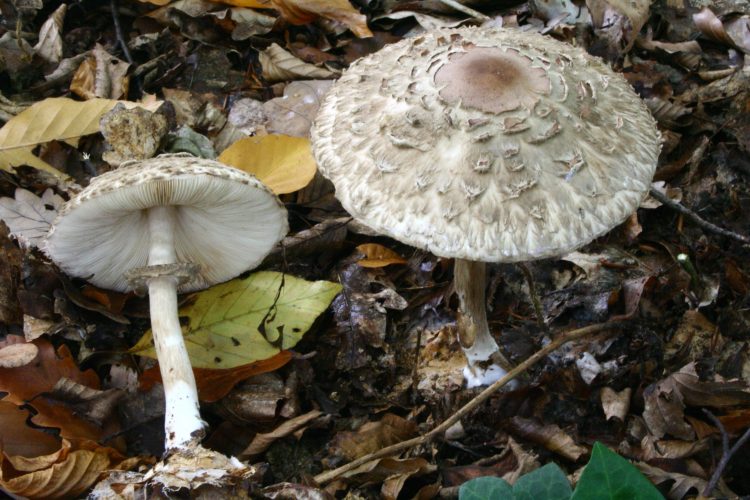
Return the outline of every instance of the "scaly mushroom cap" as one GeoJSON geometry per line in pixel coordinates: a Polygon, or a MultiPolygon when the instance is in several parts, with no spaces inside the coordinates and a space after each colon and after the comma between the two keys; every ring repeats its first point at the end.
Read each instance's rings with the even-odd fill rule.
{"type": "Polygon", "coordinates": [[[180,287],[179,291],[197,290],[228,280],[257,265],[288,231],[286,211],[276,196],[261,182],[253,176],[215,161],[183,155],[163,155],[155,158],[125,164],[118,169],[93,178],[89,186],[68,202],[59,213],[47,237],[45,251],[69,275],[84,278],[102,288],[123,291],[132,289],[124,276],[127,271],[147,266],[149,253],[149,232],[146,209],[157,206],[172,206],[176,208],[175,246],[177,261],[198,264],[198,275],[180,287]]]}
{"type": "Polygon", "coordinates": [[[544,36],[517,31],[464,28],[432,32],[393,44],[352,64],[325,97],[312,131],[313,150],[321,172],[335,183],[337,196],[347,211],[374,230],[441,256],[493,262],[515,262],[561,255],[583,245],[613,228],[636,210],[649,188],[660,150],[660,135],[648,110],[623,77],[581,49],[544,36]]]}

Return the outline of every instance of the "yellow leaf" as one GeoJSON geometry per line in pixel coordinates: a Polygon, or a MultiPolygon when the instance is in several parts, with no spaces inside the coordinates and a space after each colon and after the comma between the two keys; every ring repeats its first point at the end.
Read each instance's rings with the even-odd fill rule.
{"type": "Polygon", "coordinates": [[[218,157],[219,161],[254,175],[269,187],[276,194],[290,193],[303,188],[312,180],[316,171],[316,163],[311,153],[309,139],[280,135],[267,135],[260,137],[248,137],[235,142],[218,157]]]}
{"type": "MultiPolygon", "coordinates": [[[[324,281],[311,282],[277,272],[258,272],[242,280],[234,280],[211,288],[195,295],[193,302],[180,310],[183,332],[192,364],[195,368],[232,368],[271,357],[283,350],[293,347],[310,327],[319,314],[323,312],[341,289],[340,284],[324,281]]],[[[155,358],[151,331],[148,331],[131,350],[132,353],[155,358]]]]}
{"type": "MultiPolygon", "coordinates": [[[[8,121],[0,130],[0,169],[10,170],[14,167],[25,164],[51,173],[62,178],[68,177],[31,153],[32,148],[40,144],[54,140],[73,141],[83,136],[99,132],[99,122],[101,117],[119,102],[123,102],[128,107],[140,106],[138,103],[105,99],[93,99],[81,102],[66,98],[48,98],[34,104],[8,121]]],[[[149,109],[155,106],[149,105],[149,109]]]]}
{"type": "Polygon", "coordinates": [[[391,264],[405,264],[407,261],[396,252],[378,244],[372,243],[368,244],[362,244],[355,248],[366,257],[357,262],[360,266],[368,268],[375,268],[384,267],[391,264]]]}
{"type": "Polygon", "coordinates": [[[292,24],[307,24],[318,16],[343,23],[358,37],[373,37],[372,33],[367,26],[366,17],[358,11],[346,0],[271,0],[275,8],[292,24]]]}

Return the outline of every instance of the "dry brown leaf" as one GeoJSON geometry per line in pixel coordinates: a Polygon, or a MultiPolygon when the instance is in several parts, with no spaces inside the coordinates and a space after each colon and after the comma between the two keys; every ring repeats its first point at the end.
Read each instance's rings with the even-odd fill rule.
{"type": "Polygon", "coordinates": [[[38,347],[32,343],[20,343],[16,344],[13,344],[0,348],[0,368],[17,368],[28,364],[35,359],[38,353],[38,347]]]}
{"type": "Polygon", "coordinates": [[[333,78],[337,75],[330,70],[306,63],[281,47],[278,44],[274,43],[264,51],[259,52],[259,58],[263,71],[262,76],[266,81],[271,82],[284,81],[302,79],[328,79],[333,78]]]}
{"type": "Polygon", "coordinates": [[[509,427],[512,432],[540,445],[551,451],[560,455],[574,462],[578,460],[583,456],[588,454],[588,449],[582,446],[577,445],[571,437],[556,425],[541,425],[533,420],[516,416],[511,419],[509,427]]]}
{"type": "Polygon", "coordinates": [[[218,157],[218,161],[234,167],[254,175],[271,189],[275,194],[283,194],[297,191],[305,187],[313,178],[317,170],[317,165],[312,155],[309,140],[305,138],[280,135],[268,135],[259,137],[247,137],[236,142],[228,148],[218,157]]]}
{"type": "Polygon", "coordinates": [[[289,23],[301,25],[307,24],[320,17],[340,22],[347,26],[356,36],[361,38],[374,36],[367,26],[367,17],[360,13],[346,0],[270,0],[273,5],[289,23]]]}
{"type": "MultiPolygon", "coordinates": [[[[0,468],[0,485],[5,490],[16,495],[34,499],[75,498],[88,489],[96,480],[100,474],[110,466],[110,455],[105,451],[78,450],[62,455],[54,454],[56,461],[53,465],[30,472],[18,471],[6,466],[0,468]]],[[[44,462],[45,457],[40,457],[40,461],[44,462]]],[[[11,463],[6,460],[7,465],[11,463]]]]}
{"type": "Polygon", "coordinates": [[[118,99],[128,94],[129,80],[127,73],[130,64],[109,54],[100,44],[96,44],[89,57],[80,65],[73,78],[70,85],[70,90],[77,95],[85,99],[101,98],[106,99],[118,99]]]}
{"type": "Polygon", "coordinates": [[[330,449],[331,454],[343,457],[350,461],[378,450],[382,448],[410,438],[416,435],[417,427],[415,423],[404,419],[394,414],[385,414],[381,420],[376,422],[368,422],[355,431],[338,432],[331,442],[330,449]]]}
{"type": "Polygon", "coordinates": [[[610,7],[623,14],[629,19],[632,26],[632,32],[638,34],[648,18],[650,6],[653,0],[586,0],[586,4],[590,11],[595,27],[601,27],[603,23],[604,15],[608,7],[610,7]]]}
{"type": "Polygon", "coordinates": [[[677,358],[681,360],[694,361],[720,353],[725,343],[716,326],[697,310],[688,310],[684,314],[673,336],[665,347],[665,358],[670,359],[677,358]]]}
{"type": "Polygon", "coordinates": [[[707,37],[711,39],[730,46],[736,47],[736,43],[729,35],[726,31],[723,23],[708,7],[704,7],[700,12],[693,15],[693,20],[697,28],[707,37]]]}
{"type": "Polygon", "coordinates": [[[408,458],[404,459],[384,458],[369,462],[353,470],[347,472],[342,475],[350,483],[357,484],[382,483],[381,492],[381,498],[388,500],[396,500],[405,482],[409,477],[423,475],[434,471],[438,468],[423,458],[408,458]]]}
{"type": "Polygon", "coordinates": [[[52,453],[60,449],[61,442],[59,438],[49,433],[28,425],[27,421],[31,416],[29,411],[9,402],[0,401],[0,442],[3,452],[8,455],[17,455],[27,457],[35,457],[52,453]]]}
{"type": "Polygon", "coordinates": [[[305,427],[312,421],[322,415],[322,411],[314,410],[307,413],[288,420],[283,423],[270,432],[256,434],[251,442],[240,454],[240,458],[246,458],[261,454],[267,450],[269,446],[279,439],[286,437],[305,427]]]}
{"type": "Polygon", "coordinates": [[[607,420],[609,420],[614,417],[624,422],[630,407],[630,401],[632,393],[632,389],[628,387],[621,391],[617,392],[609,387],[602,388],[600,396],[603,410],[607,420]]]}
{"type": "Polygon", "coordinates": [[[357,262],[360,266],[368,268],[378,268],[387,266],[393,264],[405,264],[407,261],[396,252],[382,245],[373,243],[359,245],[356,249],[365,256],[357,262]]]}
{"type": "Polygon", "coordinates": [[[653,436],[645,436],[641,442],[641,447],[643,451],[643,460],[648,461],[656,459],[679,459],[688,458],[705,451],[709,450],[710,440],[706,438],[693,441],[669,440],[659,440],[653,436]]]}
{"type": "Polygon", "coordinates": [[[67,4],[61,4],[50,16],[45,22],[40,29],[38,42],[34,47],[36,54],[48,63],[59,63],[63,54],[62,28],[67,8],[67,4]]]}
{"type": "Polygon", "coordinates": [[[0,169],[11,171],[16,167],[25,166],[30,166],[39,170],[49,173],[62,180],[65,180],[69,177],[33,154],[32,147],[24,147],[5,150],[0,145],[0,169]]]}
{"type": "Polygon", "coordinates": [[[651,466],[643,462],[634,463],[638,469],[656,485],[669,481],[673,481],[668,494],[668,499],[681,500],[687,497],[690,492],[694,493],[701,493],[707,485],[706,480],[700,478],[672,472],[668,472],[656,467],[651,466]]]}

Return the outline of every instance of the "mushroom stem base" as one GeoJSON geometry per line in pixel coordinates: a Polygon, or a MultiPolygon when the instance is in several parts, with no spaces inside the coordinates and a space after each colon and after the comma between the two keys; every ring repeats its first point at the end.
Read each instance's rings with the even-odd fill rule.
{"type": "Polygon", "coordinates": [[[459,299],[460,304],[457,317],[458,333],[458,338],[468,362],[464,374],[469,387],[491,384],[506,374],[511,365],[500,352],[497,344],[490,333],[486,313],[485,297],[486,275],[486,266],[484,262],[476,262],[456,258],[454,270],[454,287],[459,299]]]}

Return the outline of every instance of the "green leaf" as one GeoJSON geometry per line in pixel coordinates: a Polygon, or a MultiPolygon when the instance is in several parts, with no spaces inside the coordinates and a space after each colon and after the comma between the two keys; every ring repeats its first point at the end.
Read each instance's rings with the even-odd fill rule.
{"type": "Polygon", "coordinates": [[[664,498],[651,482],[632,464],[609,449],[598,441],[594,446],[590,460],[584,469],[571,500],[660,500],[664,498]]]}
{"type": "MultiPolygon", "coordinates": [[[[293,347],[310,327],[314,321],[328,306],[341,289],[340,284],[324,281],[312,282],[275,272],[258,272],[242,280],[233,280],[196,294],[192,303],[180,309],[183,332],[192,364],[197,368],[211,368],[226,369],[269,358],[281,351],[293,347]]],[[[155,358],[151,331],[148,331],[130,351],[136,354],[155,358]]]]}
{"type": "Polygon", "coordinates": [[[512,487],[504,480],[497,477],[486,476],[473,479],[462,484],[459,490],[459,500],[513,500],[514,497],[512,487]]]}
{"type": "Polygon", "coordinates": [[[514,499],[519,500],[566,500],[570,498],[572,490],[566,476],[560,468],[554,463],[550,463],[542,467],[520,477],[513,486],[514,499]]]}

